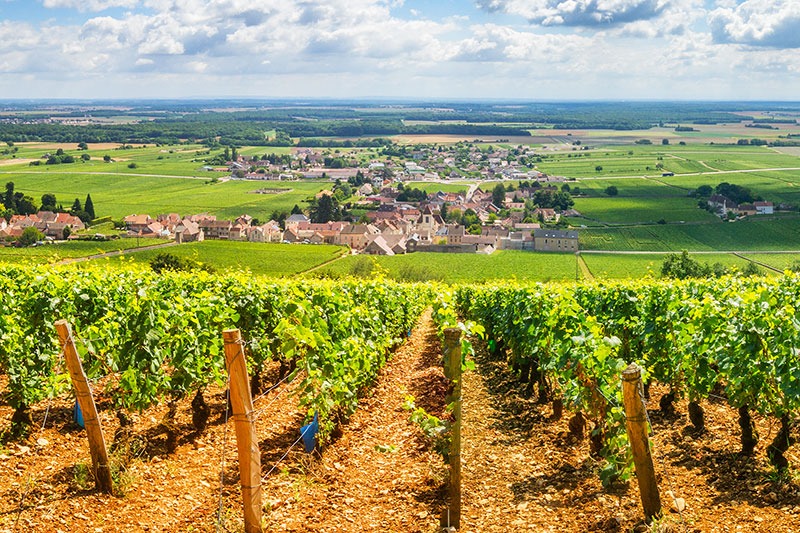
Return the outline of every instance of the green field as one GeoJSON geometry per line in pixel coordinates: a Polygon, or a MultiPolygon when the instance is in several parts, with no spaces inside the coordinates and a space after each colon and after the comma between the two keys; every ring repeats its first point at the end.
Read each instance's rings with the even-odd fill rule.
{"type": "Polygon", "coordinates": [[[148,263],[160,253],[167,253],[183,258],[187,258],[210,266],[219,272],[227,270],[248,270],[254,274],[282,277],[298,274],[337,258],[347,251],[344,247],[329,245],[300,245],[219,241],[206,241],[197,243],[189,243],[164,249],[144,251],[107,259],[100,259],[96,261],[109,261],[112,265],[121,262],[148,263]]]}
{"type": "Polygon", "coordinates": [[[633,251],[638,250],[661,251],[740,251],[795,250],[800,249],[800,219],[796,216],[788,216],[765,220],[752,219],[729,223],[699,224],[676,224],[639,226],[619,228],[588,228],[579,230],[581,248],[589,250],[608,250],[633,251]]]}
{"type": "Polygon", "coordinates": [[[205,180],[195,179],[143,176],[82,174],[61,174],[54,168],[52,172],[30,173],[10,173],[0,170],[0,180],[14,182],[16,190],[32,196],[37,200],[45,193],[54,193],[59,202],[69,206],[76,197],[83,201],[90,192],[98,216],[110,216],[118,221],[129,214],[149,214],[154,217],[162,213],[176,212],[182,215],[210,213],[222,218],[233,219],[245,213],[264,221],[268,221],[273,211],[290,211],[295,204],[306,206],[303,202],[324,188],[330,188],[332,183],[317,181],[273,182],[231,181],[212,184],[205,180]],[[281,189],[287,191],[279,194],[257,194],[253,192],[262,188],[281,189]]]}
{"type": "MultiPolygon", "coordinates": [[[[153,174],[175,176],[195,176],[209,179],[213,176],[223,176],[229,173],[208,172],[201,168],[207,164],[204,160],[222,151],[214,150],[210,155],[204,154],[208,149],[200,145],[187,145],[161,146],[149,145],[145,147],[138,146],[128,149],[121,149],[118,144],[98,145],[89,144],[89,149],[84,151],[77,150],[77,145],[71,144],[39,143],[19,143],[16,159],[30,159],[42,161],[39,166],[30,166],[26,160],[18,165],[9,165],[11,156],[2,157],[6,162],[0,169],[5,170],[23,170],[37,172],[88,173],[141,174],[153,174]],[[55,153],[58,148],[78,159],[83,154],[88,154],[91,158],[89,162],[79,161],[70,164],[45,165],[42,155],[55,153]],[[103,162],[104,155],[111,157],[112,162],[103,162]],[[135,168],[130,168],[131,163],[135,164],[135,168]]],[[[260,153],[264,153],[267,149],[261,148],[260,153]]]]}
{"type": "Polygon", "coordinates": [[[121,250],[129,250],[137,247],[169,242],[161,239],[149,239],[138,241],[134,238],[127,238],[108,241],[71,241],[63,243],[49,244],[43,246],[26,248],[0,247],[0,262],[27,262],[39,264],[52,264],[65,259],[85,257],[97,254],[121,250]]]}
{"type": "Polygon", "coordinates": [[[465,193],[469,187],[469,184],[459,183],[450,183],[428,182],[422,181],[418,182],[414,181],[412,182],[408,182],[404,185],[409,188],[421,189],[429,193],[435,193],[439,191],[446,192],[465,193]]]}
{"type": "Polygon", "coordinates": [[[689,144],[682,146],[677,144],[659,145],[600,146],[587,150],[580,150],[552,153],[543,153],[541,162],[536,165],[537,170],[550,174],[577,178],[627,176],[643,176],[660,177],[663,172],[673,172],[678,175],[691,173],[769,168],[800,168],[800,157],[779,152],[768,147],[742,146],[731,144],[689,144]]]}
{"type": "Polygon", "coordinates": [[[797,265],[800,261],[800,253],[780,253],[760,254],[756,253],[754,254],[749,253],[741,255],[756,262],[761,263],[783,271],[797,265]]]}
{"type": "Polygon", "coordinates": [[[622,197],[618,196],[609,198],[576,198],[574,208],[587,218],[609,224],[620,224],[655,223],[662,219],[667,222],[705,222],[711,224],[721,223],[719,218],[708,212],[697,207],[697,200],[686,197],[622,197]]]}
{"type": "Polygon", "coordinates": [[[575,279],[576,259],[574,254],[537,253],[518,251],[498,251],[491,255],[471,254],[448,254],[420,252],[411,254],[392,256],[349,256],[314,271],[311,275],[325,275],[335,277],[344,277],[352,275],[373,275],[384,268],[389,277],[400,280],[413,281],[438,280],[450,283],[465,282],[478,282],[502,279],[511,279],[541,281],[566,281],[575,279]]]}
{"type": "MultiPolygon", "coordinates": [[[[580,255],[594,277],[598,279],[620,279],[650,277],[659,278],[661,267],[668,254],[602,254],[584,253],[580,255]]],[[[746,266],[748,262],[732,254],[698,254],[690,256],[701,263],[710,265],[718,262],[727,268],[734,267],[742,271],[746,266]]]]}
{"type": "MultiPolygon", "coordinates": [[[[800,206],[800,169],[800,157],[767,147],[735,145],[737,137],[761,137],[774,131],[718,126],[698,133],[696,141],[667,127],[640,132],[576,131],[569,137],[566,131],[545,132],[559,146],[537,149],[543,160],[535,167],[550,174],[567,176],[570,188],[581,192],[574,196],[575,207],[583,216],[565,219],[579,230],[582,250],[678,252],[682,251],[745,251],[800,250],[800,217],[794,213],[727,223],[696,206],[698,200],[688,195],[701,184],[714,186],[724,181],[748,187],[754,194],[772,202],[800,206]],[[652,145],[634,144],[635,139],[652,138],[652,145]],[[608,197],[606,188],[613,185],[619,193],[608,197]],[[585,141],[584,146],[569,146],[579,138],[585,141]],[[669,145],[661,145],[662,137],[671,140],[669,145]],[[714,135],[714,143],[700,141],[714,135]],[[674,176],[661,176],[664,171],[675,172],[674,176]]],[[[307,201],[320,190],[333,186],[330,181],[252,182],[211,180],[228,174],[203,171],[207,149],[199,145],[152,146],[119,149],[119,145],[90,145],[87,152],[76,151],[77,146],[46,143],[18,143],[17,159],[42,161],[41,156],[60,147],[75,157],[88,152],[92,161],[69,164],[29,166],[25,160],[14,165],[10,156],[0,157],[0,180],[13,181],[17,190],[38,199],[45,193],[53,193],[65,207],[90,193],[98,216],[109,216],[118,220],[130,214],[177,212],[182,215],[207,212],[229,220],[246,213],[264,222],[275,212],[288,212],[295,204],[307,209],[307,201]],[[278,194],[254,194],[258,189],[281,189],[278,194]],[[103,163],[103,155],[110,155],[115,162],[103,163]]],[[[521,279],[573,279],[574,262],[551,255],[504,252],[489,256],[420,254],[404,257],[377,259],[394,276],[457,280],[496,279],[511,276],[521,279]]],[[[235,249],[245,243],[207,243],[178,249],[224,268],[244,267],[256,272],[273,273],[275,269],[261,263],[275,261],[270,255],[235,249]]],[[[653,260],[626,257],[613,262],[586,254],[589,270],[614,277],[645,274],[653,260]]],[[[3,251],[4,260],[33,260],[49,263],[54,255],[45,248],[27,251],[3,251]]],[[[406,182],[407,186],[434,191],[464,192],[469,183],[406,182]]],[[[380,157],[375,149],[320,149],[331,154],[349,154],[369,160],[380,157]]],[[[356,258],[346,258],[323,269],[332,274],[348,274],[356,258]]],[[[239,147],[241,154],[290,153],[291,148],[239,147]]],[[[281,273],[299,272],[325,261],[303,258],[281,273]]],[[[61,249],[58,257],[89,254],[61,249]]],[[[491,191],[496,182],[486,182],[481,188],[491,191]]],[[[778,261],[778,269],[789,265],[768,257],[763,262],[778,261]]]]}

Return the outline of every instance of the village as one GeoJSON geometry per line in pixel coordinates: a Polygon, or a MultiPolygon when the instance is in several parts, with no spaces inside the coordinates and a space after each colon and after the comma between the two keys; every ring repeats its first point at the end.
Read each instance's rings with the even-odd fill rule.
{"type": "MultiPolygon", "coordinates": [[[[353,252],[376,255],[393,255],[419,251],[458,253],[490,253],[499,249],[570,252],[578,251],[578,232],[555,229],[544,229],[540,223],[524,222],[524,209],[509,211],[508,205],[525,206],[525,189],[505,194],[505,207],[497,207],[492,201],[492,193],[475,189],[468,200],[463,194],[436,192],[420,202],[397,201],[401,191],[393,187],[386,187],[377,193],[366,196],[358,203],[375,206],[358,221],[336,221],[314,222],[304,213],[290,214],[282,224],[275,220],[256,224],[253,218],[245,214],[234,220],[221,220],[212,215],[199,214],[182,217],[176,213],[158,215],[154,218],[146,214],[125,216],[124,223],[130,236],[172,238],[178,243],[193,242],[211,239],[236,241],[341,245],[349,247],[353,252]],[[462,224],[447,223],[442,213],[447,210],[468,213],[479,222],[467,228],[462,224]],[[508,218],[498,218],[498,213],[509,213],[508,218]]],[[[561,215],[552,208],[534,208],[530,213],[541,220],[556,223],[561,215]]],[[[317,194],[317,200],[333,194],[329,189],[317,194]]],[[[362,185],[361,192],[367,192],[362,185]]]]}
{"type": "MultiPolygon", "coordinates": [[[[458,143],[452,146],[416,145],[412,147],[391,146],[381,150],[382,157],[363,162],[358,156],[364,153],[352,150],[299,148],[290,156],[245,157],[232,151],[226,169],[232,174],[226,179],[260,181],[303,179],[325,179],[350,185],[347,190],[357,199],[353,206],[365,212],[358,221],[312,220],[302,213],[291,214],[282,224],[274,220],[256,226],[247,214],[229,222],[206,215],[193,215],[179,221],[175,214],[151,218],[146,215],[126,217],[128,232],[144,235],[172,236],[180,242],[208,239],[346,245],[356,252],[380,255],[393,255],[416,251],[486,253],[499,249],[551,251],[578,251],[578,232],[542,228],[542,224],[556,224],[562,214],[577,215],[573,209],[559,210],[549,206],[536,206],[532,203],[535,192],[559,193],[555,183],[565,182],[565,178],[548,176],[533,169],[537,156],[532,149],[521,145],[513,149],[478,146],[472,143],[458,143]],[[416,182],[434,182],[461,178],[475,178],[491,180],[517,180],[526,186],[504,192],[498,197],[496,192],[484,191],[473,185],[464,194],[439,192],[409,201],[403,198],[403,189],[416,182]],[[448,212],[469,214],[475,222],[468,227],[446,216],[448,212]]],[[[324,190],[317,194],[316,202],[333,191],[324,190]]]]}
{"type": "MultiPolygon", "coordinates": [[[[334,184],[332,190],[325,188],[309,199],[312,207],[281,214],[264,223],[244,213],[234,220],[223,220],[212,214],[130,214],[118,224],[129,237],[171,239],[179,243],[211,240],[342,245],[358,254],[393,255],[419,251],[457,253],[491,253],[496,250],[578,252],[578,230],[572,229],[561,217],[578,217],[571,194],[582,194],[574,179],[544,174],[535,168],[542,156],[526,145],[510,148],[479,144],[478,140],[446,146],[424,144],[409,146],[389,145],[369,152],[347,148],[296,148],[289,154],[240,155],[232,146],[207,162],[226,165],[201,169],[230,173],[214,181],[293,181],[305,179],[325,180],[334,184]],[[451,183],[464,179],[464,191],[428,193],[414,184],[451,183]],[[324,204],[335,209],[314,213],[313,206],[324,204]],[[490,190],[482,190],[477,183],[485,183],[490,190]],[[345,204],[347,209],[339,209],[339,203],[345,204]]],[[[18,240],[28,226],[36,228],[47,240],[86,239],[87,223],[69,213],[42,210],[37,213],[0,219],[0,240],[18,240]]],[[[726,219],[773,213],[773,203],[760,201],[738,203],[706,186],[700,205],[726,219]]],[[[287,189],[268,186],[251,191],[256,194],[279,194],[287,189]]],[[[588,147],[575,145],[576,158],[588,147]]]]}

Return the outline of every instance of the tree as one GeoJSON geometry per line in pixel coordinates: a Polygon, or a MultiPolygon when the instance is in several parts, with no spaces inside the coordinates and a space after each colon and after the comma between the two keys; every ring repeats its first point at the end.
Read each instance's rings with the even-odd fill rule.
{"type": "Polygon", "coordinates": [[[25,247],[33,245],[35,243],[44,239],[44,234],[36,228],[32,226],[29,226],[24,229],[22,234],[18,241],[20,245],[25,247]]]}
{"type": "Polygon", "coordinates": [[[6,208],[10,210],[16,210],[15,196],[15,192],[14,190],[15,186],[14,182],[7,182],[6,189],[4,197],[3,202],[6,208]]]}
{"type": "Polygon", "coordinates": [[[343,201],[353,195],[353,190],[350,184],[346,182],[340,182],[333,189],[336,196],[339,201],[343,201]]]}
{"type": "Polygon", "coordinates": [[[15,193],[16,203],[16,210],[17,214],[26,215],[37,213],[38,209],[34,202],[34,200],[31,196],[23,195],[20,193],[15,193]]]}
{"type": "Polygon", "coordinates": [[[83,208],[79,199],[80,198],[75,198],[75,199],[70,210],[73,213],[84,210],[83,209],[83,208]]]}
{"type": "Polygon", "coordinates": [[[467,233],[471,235],[479,235],[482,233],[482,229],[480,224],[479,223],[476,223],[469,225],[466,230],[467,233]]]}
{"type": "Polygon", "coordinates": [[[128,168],[132,169],[136,169],[138,167],[137,163],[133,162],[132,162],[128,164],[128,168]]]}
{"type": "Polygon", "coordinates": [[[86,142],[79,142],[77,146],[78,150],[87,150],[88,148],[88,146],[86,142]]]}
{"type": "Polygon", "coordinates": [[[311,207],[310,218],[313,223],[328,223],[326,222],[341,220],[342,216],[340,207],[337,199],[332,195],[323,195],[311,207]]]}
{"type": "Polygon", "coordinates": [[[184,271],[201,270],[212,273],[215,272],[213,268],[192,259],[186,258],[182,258],[170,253],[159,253],[154,259],[150,261],[150,266],[153,271],[157,273],[161,273],[165,271],[184,271]]]}
{"type": "Polygon", "coordinates": [[[301,208],[296,204],[292,207],[291,214],[303,214],[303,212],[301,208]]]}
{"type": "Polygon", "coordinates": [[[662,140],[662,145],[669,145],[670,143],[669,139],[665,138],[663,139],[662,140]]]}
{"type": "Polygon", "coordinates": [[[609,196],[617,196],[618,194],[618,189],[616,186],[612,185],[605,189],[605,193],[609,196]]]}
{"type": "Polygon", "coordinates": [[[87,196],[84,203],[84,209],[92,219],[96,218],[96,215],[92,200],[90,194],[87,194],[87,196]]]}
{"type": "Polygon", "coordinates": [[[599,172],[603,170],[603,167],[601,165],[597,165],[595,168],[595,171],[599,172]]]}
{"type": "Polygon", "coordinates": [[[758,276],[762,275],[761,269],[753,261],[749,261],[746,266],[742,273],[745,276],[758,276]]]}
{"type": "Polygon", "coordinates": [[[706,277],[711,273],[708,267],[689,257],[688,253],[685,249],[681,254],[669,254],[662,265],[661,272],[662,277],[680,279],[706,277]]]}
{"type": "Polygon", "coordinates": [[[41,198],[41,209],[48,211],[55,211],[57,203],[55,195],[51,193],[44,193],[41,198]]]}
{"type": "Polygon", "coordinates": [[[494,188],[492,192],[492,202],[496,207],[502,207],[505,201],[505,188],[502,183],[498,183],[494,188]]]}
{"type": "Polygon", "coordinates": [[[575,204],[569,192],[559,191],[555,191],[551,189],[544,189],[535,191],[533,198],[533,205],[544,208],[551,208],[563,211],[569,209],[575,204]]]}
{"type": "Polygon", "coordinates": [[[80,155],[80,157],[82,161],[86,162],[91,160],[91,156],[89,154],[85,153],[80,155]]]}
{"type": "Polygon", "coordinates": [[[110,163],[112,160],[111,156],[106,154],[106,155],[103,156],[103,161],[107,163],[110,163]]]}
{"type": "Polygon", "coordinates": [[[700,185],[694,192],[694,196],[703,198],[711,196],[715,190],[709,185],[700,185]]]}

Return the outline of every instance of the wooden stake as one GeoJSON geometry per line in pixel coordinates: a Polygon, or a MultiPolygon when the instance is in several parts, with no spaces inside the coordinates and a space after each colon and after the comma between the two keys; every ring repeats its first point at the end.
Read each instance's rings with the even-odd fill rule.
{"type": "Polygon", "coordinates": [[[450,476],[449,491],[449,506],[442,517],[441,526],[448,527],[460,528],[461,499],[461,416],[461,367],[462,363],[461,346],[461,330],[457,328],[447,328],[444,332],[444,366],[445,376],[452,382],[452,392],[447,399],[448,404],[453,403],[453,416],[454,420],[451,427],[451,441],[449,453],[450,476]]]}
{"type": "Polygon", "coordinates": [[[89,384],[76,348],[69,323],[63,319],[54,323],[63,350],[67,367],[74,387],[78,403],[82,412],[92,459],[92,470],[96,484],[96,488],[103,492],[111,494],[113,490],[111,474],[106,446],[96,407],[89,384]]]}
{"type": "Polygon", "coordinates": [[[649,521],[661,515],[661,501],[655,477],[654,467],[650,450],[647,425],[647,420],[642,395],[641,369],[635,364],[631,364],[622,374],[623,397],[626,416],[626,427],[634,459],[635,470],[645,517],[649,521]]]}
{"type": "Polygon", "coordinates": [[[245,528],[245,533],[262,533],[262,502],[260,450],[253,420],[253,407],[245,358],[239,329],[224,330],[223,334],[226,363],[229,375],[230,389],[230,398],[237,439],[241,488],[243,500],[245,528]]]}

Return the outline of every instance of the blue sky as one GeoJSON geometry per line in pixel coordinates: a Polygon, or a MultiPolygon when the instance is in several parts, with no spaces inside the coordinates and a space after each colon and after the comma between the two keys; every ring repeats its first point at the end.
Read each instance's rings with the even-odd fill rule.
{"type": "Polygon", "coordinates": [[[800,77],[800,0],[140,0],[0,0],[0,98],[329,97],[557,99],[710,99],[797,100],[800,77]]]}

